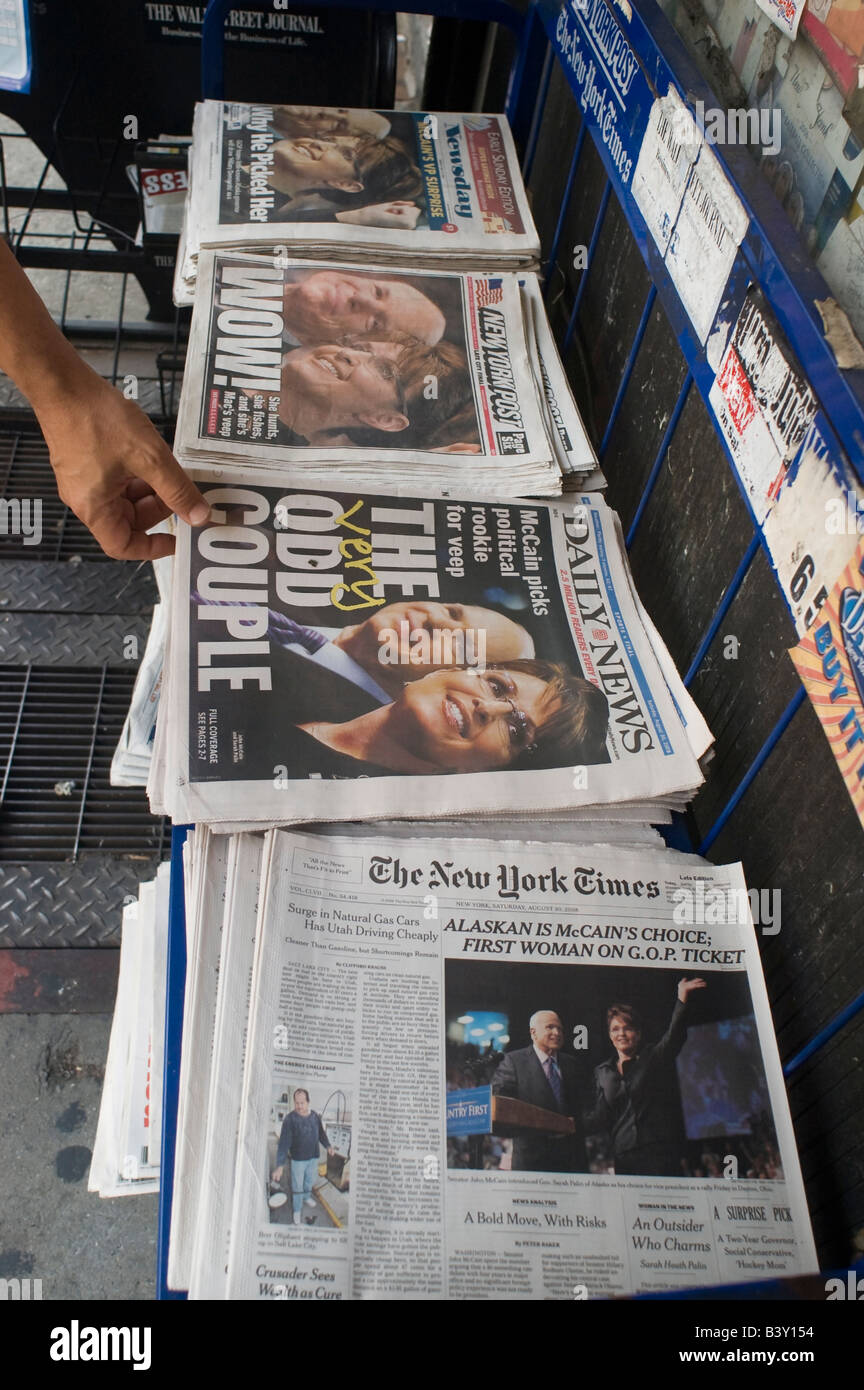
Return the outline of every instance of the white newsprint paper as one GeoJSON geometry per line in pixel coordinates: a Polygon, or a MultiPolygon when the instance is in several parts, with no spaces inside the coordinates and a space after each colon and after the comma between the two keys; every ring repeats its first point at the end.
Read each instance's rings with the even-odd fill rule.
{"type": "Polygon", "coordinates": [[[813,1271],[817,1265],[783,1081],[742,872],[669,851],[510,842],[320,838],[277,830],[258,930],[231,1231],[227,1297],[258,1300],[605,1298],[621,1294],[737,1283],[813,1271]]]}

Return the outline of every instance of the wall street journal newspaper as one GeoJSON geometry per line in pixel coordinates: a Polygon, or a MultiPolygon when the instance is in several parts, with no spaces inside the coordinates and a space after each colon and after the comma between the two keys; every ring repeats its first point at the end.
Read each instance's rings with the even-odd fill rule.
{"type": "MultiPolygon", "coordinates": [[[[262,1300],[389,1298],[591,1299],[641,1291],[690,1288],[814,1271],[817,1265],[781,1072],[741,867],[720,867],[669,850],[478,841],[319,837],[272,831],[263,857],[244,1082],[234,1087],[231,1111],[240,1115],[226,1296],[262,1300]]],[[[231,1115],[225,1107],[208,1121],[231,1132],[231,1115]]]]}
{"type": "Polygon", "coordinates": [[[662,672],[633,599],[615,516],[596,493],[577,494],[566,504],[484,502],[345,489],[338,481],[315,487],[286,475],[225,468],[221,478],[196,473],[213,513],[212,524],[198,530],[180,527],[162,696],[150,782],[151,804],[176,819],[233,829],[316,820],[578,811],[586,807],[639,804],[647,821],[658,809],[682,806],[702,780],[697,760],[711,741],[706,728],[679,712],[689,706],[673,667],[662,672]]]}

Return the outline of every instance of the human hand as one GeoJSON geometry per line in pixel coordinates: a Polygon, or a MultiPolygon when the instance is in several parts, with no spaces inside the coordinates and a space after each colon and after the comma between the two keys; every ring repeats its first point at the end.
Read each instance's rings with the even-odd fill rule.
{"type": "Polygon", "coordinates": [[[690,994],[697,990],[705,988],[707,983],[703,978],[683,979],[679,981],[678,988],[678,998],[680,1002],[685,1003],[688,1001],[690,994]]]}
{"type": "Polygon", "coordinates": [[[374,227],[389,227],[413,230],[420,215],[420,208],[410,201],[398,200],[393,202],[342,211],[335,214],[335,220],[349,224],[374,227]]]}
{"type": "Polygon", "coordinates": [[[283,1172],[283,1166],[279,1166],[272,1171],[271,1177],[274,1182],[279,1182],[282,1180],[283,1172]]]}
{"type": "Polygon", "coordinates": [[[145,532],[174,512],[191,525],[202,525],[209,519],[210,509],[195,484],[185,474],[166,443],[140,408],[87,368],[72,393],[57,396],[38,414],[61,498],[92,533],[106,554],[116,559],[151,560],[173,553],[174,538],[166,534],[149,535],[145,532]]]}
{"type": "Polygon", "coordinates": [[[327,1149],[327,1152],[328,1156],[333,1156],[335,1152],[335,1150],[332,1146],[327,1149]]]}

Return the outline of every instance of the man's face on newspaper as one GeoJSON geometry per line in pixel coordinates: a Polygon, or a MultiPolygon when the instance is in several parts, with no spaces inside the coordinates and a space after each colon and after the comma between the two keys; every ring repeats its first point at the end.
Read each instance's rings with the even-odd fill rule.
{"type": "Polygon", "coordinates": [[[502,668],[485,670],[439,670],[406,685],[400,699],[391,706],[404,744],[441,771],[465,773],[505,768],[531,747],[540,724],[552,713],[556,703],[549,700],[547,683],[534,675],[502,668]]]}
{"type": "Polygon", "coordinates": [[[314,272],[298,282],[285,286],[284,311],[286,325],[301,343],[325,343],[356,335],[379,333],[385,337],[394,333],[406,334],[428,345],[436,344],[443,335],[445,325],[444,314],[427,296],[407,282],[356,274],[336,269],[314,272]]]}
{"type": "Polygon", "coordinates": [[[541,1012],[535,1018],[535,1022],[531,1029],[532,1039],[542,1051],[553,1054],[558,1052],[561,1048],[563,1043],[563,1029],[559,1016],[553,1012],[541,1012]]]}
{"type": "Polygon", "coordinates": [[[384,664],[384,675],[392,674],[401,681],[418,679],[435,668],[465,664],[466,634],[472,634],[472,648],[475,653],[482,649],[486,662],[493,664],[534,656],[534,643],[526,629],[503,613],[476,605],[413,599],[384,605],[362,623],[343,631],[340,643],[361,664],[373,673],[384,664]],[[393,646],[398,652],[398,663],[393,660],[393,646]],[[402,640],[407,633],[407,643],[402,640]]]}

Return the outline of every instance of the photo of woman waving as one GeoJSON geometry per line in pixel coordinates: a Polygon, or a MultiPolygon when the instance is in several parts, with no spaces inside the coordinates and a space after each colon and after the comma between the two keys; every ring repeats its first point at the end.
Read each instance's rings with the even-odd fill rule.
{"type": "Polygon", "coordinates": [[[630,1003],[613,1003],[606,1011],[607,1032],[615,1054],[594,1069],[596,1093],[594,1108],[584,1119],[586,1131],[603,1130],[610,1136],[615,1175],[680,1176],[683,1151],[676,1101],[678,1092],[673,1063],[686,1043],[690,997],[707,987],[705,978],[682,978],[678,983],[675,1003],[666,1032],[655,1043],[644,1042],[641,1013],[630,1003]]]}

